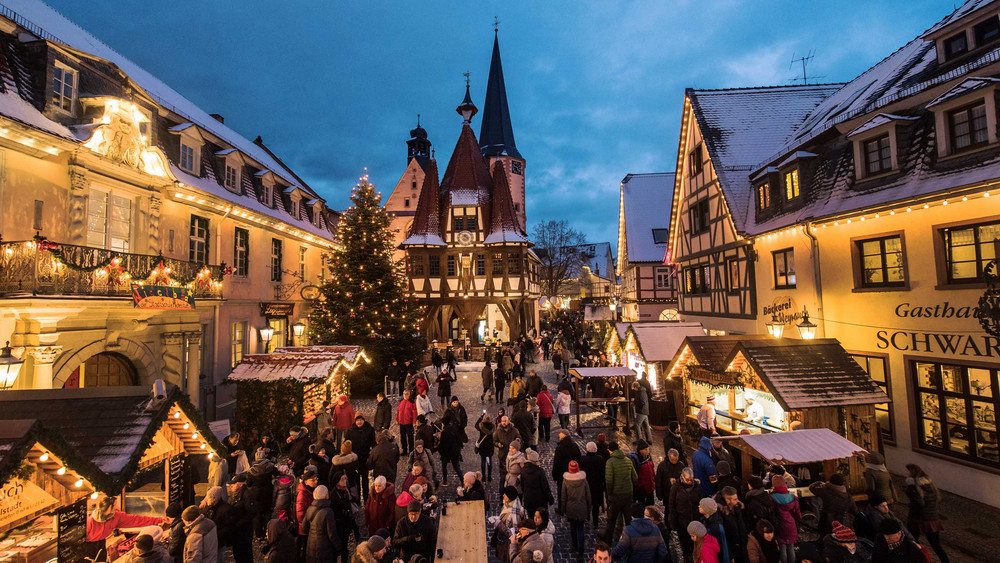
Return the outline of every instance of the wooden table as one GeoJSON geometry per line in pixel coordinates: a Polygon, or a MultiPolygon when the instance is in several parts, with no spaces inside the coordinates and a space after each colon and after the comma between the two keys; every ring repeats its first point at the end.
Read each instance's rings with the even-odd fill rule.
{"type": "Polygon", "coordinates": [[[488,549],[486,530],[486,520],[483,501],[467,501],[457,505],[453,502],[447,502],[447,514],[440,517],[436,548],[442,550],[443,557],[436,557],[436,563],[447,562],[480,563],[487,563],[488,549]]]}

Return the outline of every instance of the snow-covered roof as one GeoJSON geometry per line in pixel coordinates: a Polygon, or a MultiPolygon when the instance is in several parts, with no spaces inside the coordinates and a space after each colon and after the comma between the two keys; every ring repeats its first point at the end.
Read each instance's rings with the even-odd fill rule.
{"type": "Polygon", "coordinates": [[[653,236],[653,229],[669,229],[669,224],[675,173],[641,173],[627,175],[622,181],[621,186],[624,211],[626,254],[627,259],[630,263],[643,262],[662,262],[666,251],[666,243],[655,243],[653,236]]]}
{"type": "Polygon", "coordinates": [[[0,95],[0,113],[4,116],[24,124],[61,137],[75,141],[81,140],[66,127],[45,117],[35,106],[25,100],[16,92],[10,89],[5,89],[0,95]]]}
{"type": "Polygon", "coordinates": [[[868,121],[848,133],[846,137],[850,138],[856,136],[883,125],[895,121],[912,121],[918,119],[915,117],[903,116],[885,113],[880,113],[868,121]]]}
{"type": "Polygon", "coordinates": [[[771,463],[796,464],[814,463],[851,458],[860,453],[866,453],[865,449],[827,428],[820,428],[760,434],[747,434],[723,437],[723,440],[741,440],[758,453],[761,458],[771,463]]]}
{"type": "Polygon", "coordinates": [[[570,368],[569,373],[579,379],[587,377],[608,377],[631,376],[635,376],[636,372],[626,367],[592,367],[590,368],[570,368]]]}
{"type": "Polygon", "coordinates": [[[788,156],[788,157],[777,165],[779,169],[780,168],[791,164],[798,160],[808,158],[819,156],[814,153],[806,151],[796,151],[788,156]]]}
{"type": "Polygon", "coordinates": [[[757,169],[756,165],[786,142],[792,132],[821,102],[839,89],[841,84],[828,85],[790,86],[712,90],[688,90],[687,95],[730,211],[736,230],[742,233],[749,205],[751,190],[749,176],[757,169]]]}
{"type": "Polygon", "coordinates": [[[431,233],[414,233],[409,236],[401,243],[402,245],[427,246],[447,246],[447,244],[440,235],[431,233]]]}
{"type": "Polygon", "coordinates": [[[474,206],[483,203],[481,200],[482,195],[480,191],[469,189],[456,189],[448,192],[449,199],[448,204],[452,206],[474,206]]]}
{"type": "Polygon", "coordinates": [[[526,243],[530,241],[525,234],[514,228],[501,228],[490,233],[484,240],[484,244],[490,245],[494,244],[513,243],[526,243]]]}
{"type": "Polygon", "coordinates": [[[294,347],[280,348],[269,354],[247,355],[232,371],[227,379],[235,382],[252,380],[259,381],[295,380],[302,382],[325,382],[338,367],[345,364],[351,370],[363,354],[358,346],[324,346],[322,347],[294,347]]]}
{"type": "Polygon", "coordinates": [[[1000,83],[1000,79],[989,77],[969,77],[950,89],[927,104],[927,108],[932,108],[946,103],[986,87],[996,86],[1000,83]]]}
{"type": "MultiPolygon", "coordinates": [[[[265,167],[274,171],[289,184],[300,184],[301,180],[290,170],[265,150],[210,115],[195,104],[144,69],[107,45],[48,5],[39,0],[0,0],[0,5],[13,12],[18,17],[42,30],[46,38],[66,44],[70,47],[108,61],[116,65],[159,104],[225,141],[265,167]]],[[[325,233],[325,237],[329,238],[330,233],[325,233]]]]}
{"type": "Polygon", "coordinates": [[[634,338],[641,352],[645,363],[670,361],[688,336],[704,336],[705,333],[700,323],[692,322],[645,322],[641,323],[632,323],[628,331],[629,338],[634,338]]]}

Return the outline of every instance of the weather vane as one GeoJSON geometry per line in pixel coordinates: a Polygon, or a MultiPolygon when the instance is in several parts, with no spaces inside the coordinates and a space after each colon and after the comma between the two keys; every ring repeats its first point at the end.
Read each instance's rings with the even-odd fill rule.
{"type": "Polygon", "coordinates": [[[494,29],[495,33],[498,32],[498,27],[500,22],[498,16],[495,16],[494,19],[494,29]]]}
{"type": "Polygon", "coordinates": [[[470,74],[472,74],[468,71],[467,71],[462,75],[465,77],[466,81],[466,86],[469,87],[470,83],[470,74]]]}

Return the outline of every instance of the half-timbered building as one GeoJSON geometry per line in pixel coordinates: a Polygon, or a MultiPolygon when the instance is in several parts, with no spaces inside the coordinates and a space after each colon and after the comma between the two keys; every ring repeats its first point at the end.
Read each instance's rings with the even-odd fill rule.
{"type": "MultiPolygon", "coordinates": [[[[406,141],[407,147],[407,165],[396,185],[385,201],[384,207],[390,218],[390,228],[394,233],[394,246],[398,247],[406,237],[410,230],[415,216],[420,190],[432,157],[432,145],[428,137],[428,132],[420,125],[418,116],[417,126],[410,131],[410,138],[406,141]]],[[[393,255],[396,260],[404,259],[404,252],[399,248],[393,255]]]]}
{"type": "Polygon", "coordinates": [[[627,321],[638,321],[677,320],[677,289],[676,268],[669,264],[664,264],[663,258],[667,243],[670,208],[670,191],[674,182],[674,173],[628,174],[620,184],[617,269],[621,285],[621,319],[627,321]]]}

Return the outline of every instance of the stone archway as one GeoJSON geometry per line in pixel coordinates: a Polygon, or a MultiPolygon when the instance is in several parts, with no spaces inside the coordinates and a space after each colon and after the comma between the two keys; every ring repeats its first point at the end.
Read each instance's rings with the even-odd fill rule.
{"type": "Polygon", "coordinates": [[[62,388],[78,366],[85,363],[93,357],[104,352],[112,352],[121,356],[130,361],[135,370],[136,381],[138,385],[150,385],[157,374],[162,371],[158,368],[159,363],[149,348],[143,343],[119,337],[118,346],[109,347],[105,340],[97,340],[76,350],[65,353],[59,357],[54,366],[53,388],[62,388]]]}

